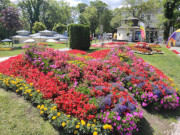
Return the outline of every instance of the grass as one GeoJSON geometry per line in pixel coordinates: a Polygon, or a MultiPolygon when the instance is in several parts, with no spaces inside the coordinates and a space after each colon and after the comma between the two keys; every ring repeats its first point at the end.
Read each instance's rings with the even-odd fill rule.
{"type": "Polygon", "coordinates": [[[14,93],[10,92],[0,88],[0,130],[0,134],[5,135],[57,135],[59,134],[52,126],[48,121],[42,120],[44,119],[40,116],[39,111],[28,102],[23,99],[23,98],[19,96],[14,93]]]}
{"type": "MultiPolygon", "coordinates": [[[[16,50],[8,51],[0,51],[0,58],[3,57],[14,56],[22,53],[23,51],[23,49],[14,49],[16,50]]],[[[66,48],[66,44],[60,44],[52,43],[48,43],[48,47],[50,48],[59,49],[66,48]]],[[[17,47],[21,47],[25,45],[26,44],[15,44],[12,46],[17,47]]],[[[69,47],[69,44],[68,45],[69,47]]]]}
{"type": "MultiPolygon", "coordinates": [[[[142,119],[139,125],[140,129],[140,134],[147,135],[161,135],[170,134],[170,133],[173,129],[172,123],[178,122],[177,121],[177,119],[180,115],[180,108],[179,108],[175,110],[161,110],[160,112],[154,111],[149,110],[151,109],[143,109],[144,115],[144,119],[142,119]]],[[[139,56],[145,60],[145,61],[161,70],[162,71],[169,77],[173,79],[175,84],[176,84],[178,89],[180,89],[180,69],[179,71],[180,65],[180,57],[168,49],[164,47],[163,47],[159,49],[165,52],[163,53],[165,54],[158,54],[148,55],[136,54],[139,56]]]]}
{"type": "Polygon", "coordinates": [[[180,57],[165,47],[161,47],[163,48],[159,48],[163,51],[164,51],[164,54],[158,54],[148,55],[144,55],[138,54],[138,56],[139,56],[145,60],[145,61],[161,70],[162,71],[169,77],[173,79],[175,84],[176,84],[179,89],[180,89],[180,68],[179,70],[180,66],[180,57]]]}

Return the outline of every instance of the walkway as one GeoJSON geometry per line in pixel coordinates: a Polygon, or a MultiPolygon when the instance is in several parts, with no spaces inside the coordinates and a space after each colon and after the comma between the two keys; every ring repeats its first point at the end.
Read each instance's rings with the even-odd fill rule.
{"type": "Polygon", "coordinates": [[[176,50],[179,54],[176,55],[180,56],[180,47],[172,47],[168,49],[172,50],[176,50]]]}

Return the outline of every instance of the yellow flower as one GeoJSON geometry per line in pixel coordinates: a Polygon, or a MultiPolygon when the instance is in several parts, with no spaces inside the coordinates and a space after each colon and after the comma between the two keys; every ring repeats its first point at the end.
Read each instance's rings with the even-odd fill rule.
{"type": "Polygon", "coordinates": [[[66,123],[64,121],[62,124],[62,127],[65,127],[66,125],[66,123]]]}
{"type": "Polygon", "coordinates": [[[19,92],[19,90],[16,90],[16,92],[19,92]]]}
{"type": "Polygon", "coordinates": [[[92,124],[92,127],[95,127],[95,124],[92,124]]]}
{"type": "Polygon", "coordinates": [[[38,94],[40,91],[41,90],[37,90],[38,94]]]}
{"type": "Polygon", "coordinates": [[[57,116],[60,116],[62,114],[59,112],[58,111],[57,116]]]}
{"type": "Polygon", "coordinates": [[[78,130],[80,126],[78,125],[76,125],[76,127],[78,130]]]}
{"type": "Polygon", "coordinates": [[[58,117],[54,116],[53,115],[52,120],[54,120],[58,117]]]}
{"type": "Polygon", "coordinates": [[[94,124],[96,121],[96,119],[93,119],[94,124]]]}
{"type": "Polygon", "coordinates": [[[1,72],[0,74],[1,76],[1,72]]]}
{"type": "Polygon", "coordinates": [[[41,116],[44,112],[45,111],[40,111],[41,116]]]}
{"type": "Polygon", "coordinates": [[[75,129],[74,134],[77,134],[79,132],[76,130],[75,129]]]}
{"type": "Polygon", "coordinates": [[[34,94],[30,94],[30,97],[34,96],[32,95],[34,94]]]}
{"type": "Polygon", "coordinates": [[[28,89],[28,87],[25,87],[25,89],[28,89]]]}
{"type": "Polygon", "coordinates": [[[70,115],[67,116],[70,117],[70,115]]]}
{"type": "Polygon", "coordinates": [[[40,105],[38,105],[37,108],[40,109],[40,105]]]}
{"type": "Polygon", "coordinates": [[[54,106],[53,109],[57,109],[57,106],[54,106]]]}
{"type": "Polygon", "coordinates": [[[83,120],[81,120],[82,125],[85,125],[87,123],[83,120]]]}
{"type": "Polygon", "coordinates": [[[97,130],[97,128],[94,129],[97,130]]]}
{"type": "Polygon", "coordinates": [[[44,111],[47,111],[49,109],[45,108],[44,107],[44,111]]]}
{"type": "Polygon", "coordinates": [[[95,131],[94,133],[93,131],[93,135],[97,135],[99,134],[95,131]]]}
{"type": "Polygon", "coordinates": [[[34,83],[30,83],[30,86],[34,85],[32,84],[34,83]]]}
{"type": "Polygon", "coordinates": [[[92,125],[88,123],[87,126],[88,127],[90,127],[92,125]]]}
{"type": "Polygon", "coordinates": [[[103,127],[103,129],[110,129],[111,131],[112,127],[112,126],[108,124],[105,124],[103,127]]]}

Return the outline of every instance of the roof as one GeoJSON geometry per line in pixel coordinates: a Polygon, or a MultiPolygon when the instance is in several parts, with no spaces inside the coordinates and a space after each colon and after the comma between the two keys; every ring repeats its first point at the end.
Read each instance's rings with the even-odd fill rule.
{"type": "Polygon", "coordinates": [[[133,26],[129,27],[128,25],[125,25],[121,26],[115,29],[122,29],[133,28],[133,29],[136,28],[141,28],[139,26],[135,26],[131,27],[133,26]]]}
{"type": "Polygon", "coordinates": [[[31,33],[28,31],[24,30],[20,30],[15,33],[31,33]]]}
{"type": "Polygon", "coordinates": [[[0,42],[12,42],[12,40],[10,39],[5,39],[0,42]]]}

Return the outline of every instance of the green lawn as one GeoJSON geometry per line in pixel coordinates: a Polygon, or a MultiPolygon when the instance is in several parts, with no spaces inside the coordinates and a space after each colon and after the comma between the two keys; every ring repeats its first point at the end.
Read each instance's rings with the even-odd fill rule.
{"type": "MultiPolygon", "coordinates": [[[[20,54],[23,52],[23,49],[14,49],[16,50],[8,51],[0,51],[0,57],[4,57],[13,56],[20,54]]],[[[60,44],[52,43],[48,43],[48,47],[50,48],[59,49],[66,48],[66,44],[60,44]]],[[[26,44],[14,44],[15,47],[21,47],[25,45],[26,44]]],[[[69,44],[68,45],[69,47],[69,44]]]]}
{"type": "MultiPolygon", "coordinates": [[[[143,110],[144,112],[144,117],[141,121],[140,126],[139,124],[140,129],[140,133],[138,134],[147,135],[163,135],[170,134],[170,131],[174,129],[173,128],[172,123],[177,122],[177,118],[180,117],[180,108],[179,108],[175,110],[166,111],[168,110],[162,110],[159,112],[155,111],[151,111],[147,109],[143,110]]],[[[164,51],[164,54],[158,54],[148,55],[136,54],[139,56],[145,60],[145,61],[161,70],[162,71],[169,77],[173,79],[175,84],[177,85],[178,89],[180,89],[180,57],[165,47],[159,48],[164,51]]]]}
{"type": "Polygon", "coordinates": [[[164,51],[164,54],[160,54],[146,55],[138,54],[138,56],[139,56],[145,60],[145,61],[161,70],[169,77],[173,79],[175,84],[176,84],[179,89],[180,89],[180,57],[165,47],[161,47],[163,48],[159,48],[163,51],[164,51]]]}
{"type": "Polygon", "coordinates": [[[40,115],[38,110],[29,103],[15,93],[10,92],[0,88],[0,134],[3,135],[57,135],[59,134],[52,126],[48,121],[43,120],[43,119],[40,115]]]}

